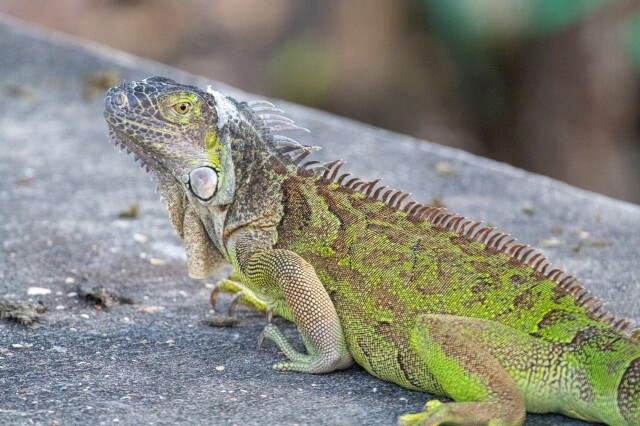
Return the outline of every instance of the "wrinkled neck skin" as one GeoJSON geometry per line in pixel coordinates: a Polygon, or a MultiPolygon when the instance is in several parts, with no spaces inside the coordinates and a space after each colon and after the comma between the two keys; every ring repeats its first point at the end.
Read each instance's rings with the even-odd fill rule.
{"type": "Polygon", "coordinates": [[[225,178],[234,182],[221,182],[221,191],[228,191],[220,195],[229,203],[206,203],[187,193],[189,204],[196,212],[216,248],[230,263],[237,265],[236,248],[240,240],[250,239],[252,248],[270,248],[276,241],[276,227],[284,213],[282,183],[290,174],[295,173],[295,166],[286,165],[278,155],[270,151],[252,119],[252,113],[235,103],[235,114],[220,127],[219,137],[231,145],[231,157],[223,159],[222,170],[235,170],[234,174],[225,174],[225,178]]]}

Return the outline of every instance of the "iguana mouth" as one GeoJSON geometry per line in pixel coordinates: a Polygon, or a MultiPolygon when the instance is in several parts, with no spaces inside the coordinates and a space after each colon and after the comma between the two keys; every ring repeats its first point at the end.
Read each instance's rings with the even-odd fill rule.
{"type": "Polygon", "coordinates": [[[139,164],[140,169],[144,170],[148,174],[149,174],[152,181],[154,177],[154,173],[151,167],[137,154],[134,151],[130,146],[134,145],[130,139],[125,135],[118,135],[116,131],[110,128],[109,133],[109,138],[107,142],[114,145],[114,148],[121,153],[124,151],[127,155],[133,154],[135,164],[139,164]]]}

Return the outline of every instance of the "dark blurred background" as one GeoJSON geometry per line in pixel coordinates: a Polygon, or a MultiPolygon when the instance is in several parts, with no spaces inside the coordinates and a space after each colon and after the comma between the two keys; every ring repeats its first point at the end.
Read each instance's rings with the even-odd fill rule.
{"type": "Polygon", "coordinates": [[[610,0],[214,0],[171,1],[167,0],[61,0],[45,2],[36,0],[0,0],[0,12],[150,58],[247,90],[308,105],[379,126],[497,159],[595,191],[640,204],[640,1],[610,0]]]}

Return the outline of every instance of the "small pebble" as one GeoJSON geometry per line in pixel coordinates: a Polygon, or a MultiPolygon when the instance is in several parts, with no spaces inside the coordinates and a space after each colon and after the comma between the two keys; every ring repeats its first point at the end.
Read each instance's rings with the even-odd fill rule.
{"type": "Polygon", "coordinates": [[[557,238],[553,237],[548,239],[543,239],[540,244],[543,248],[545,248],[558,247],[563,245],[563,241],[557,238]]]}
{"type": "Polygon", "coordinates": [[[435,172],[439,175],[444,176],[453,176],[457,173],[456,172],[455,166],[451,163],[442,161],[444,162],[439,162],[434,165],[433,168],[435,172]]]}
{"type": "Polygon", "coordinates": [[[141,311],[145,313],[151,314],[159,312],[161,312],[166,308],[163,306],[144,306],[140,308],[140,312],[141,311]]]}
{"type": "Polygon", "coordinates": [[[148,237],[146,235],[138,233],[135,233],[133,236],[134,240],[139,243],[142,244],[146,243],[148,241],[148,237]]]}
{"type": "Polygon", "coordinates": [[[47,288],[37,287],[29,287],[27,291],[27,295],[35,296],[36,295],[47,295],[51,293],[51,290],[47,288]]]}
{"type": "Polygon", "coordinates": [[[31,349],[33,346],[34,345],[29,343],[26,343],[22,344],[13,344],[10,346],[14,349],[31,349]]]}

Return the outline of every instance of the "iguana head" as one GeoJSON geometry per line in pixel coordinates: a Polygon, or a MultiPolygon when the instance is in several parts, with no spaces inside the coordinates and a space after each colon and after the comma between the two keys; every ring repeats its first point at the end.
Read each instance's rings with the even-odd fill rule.
{"type": "Polygon", "coordinates": [[[233,195],[233,168],[230,161],[230,147],[223,144],[219,135],[219,103],[229,101],[221,97],[217,103],[214,94],[203,91],[193,86],[182,85],[164,77],[153,77],[139,82],[133,82],[112,88],[107,93],[104,104],[104,115],[115,143],[120,144],[142,162],[162,182],[172,181],[183,189],[185,194],[201,201],[222,204],[228,203],[233,195]]]}
{"type": "Polygon", "coordinates": [[[271,113],[280,111],[267,102],[239,102],[210,89],[205,91],[193,86],[183,85],[165,77],[152,77],[111,88],[104,101],[104,116],[108,124],[112,141],[134,155],[157,179],[174,228],[186,245],[190,276],[205,277],[212,269],[209,258],[216,257],[206,245],[215,246],[219,257],[226,256],[222,233],[228,228],[248,223],[278,223],[278,210],[282,207],[278,199],[279,176],[296,170],[295,160],[305,157],[312,148],[303,146],[288,138],[272,134],[277,131],[297,128],[291,120],[271,113]]]}

